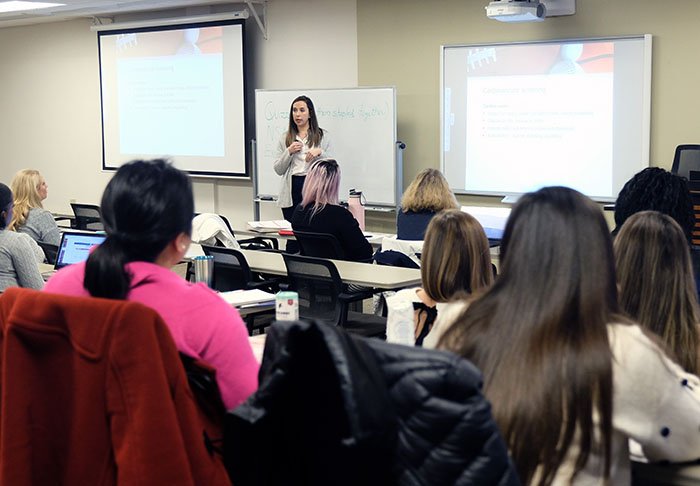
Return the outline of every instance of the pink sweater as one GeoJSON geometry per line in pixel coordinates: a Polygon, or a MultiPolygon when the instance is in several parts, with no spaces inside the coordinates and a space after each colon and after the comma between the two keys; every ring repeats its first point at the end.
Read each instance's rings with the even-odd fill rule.
{"type": "MultiPolygon", "coordinates": [[[[179,351],[189,356],[199,359],[216,368],[217,380],[226,409],[231,409],[242,403],[257,387],[257,377],[259,366],[249,343],[247,330],[238,312],[204,284],[191,284],[169,270],[154,264],[145,262],[132,262],[127,265],[128,271],[132,274],[131,287],[127,300],[140,302],[156,310],[168,326],[179,351]]],[[[83,285],[85,262],[62,269],[49,279],[42,290],[66,295],[90,297],[83,285]]]]}

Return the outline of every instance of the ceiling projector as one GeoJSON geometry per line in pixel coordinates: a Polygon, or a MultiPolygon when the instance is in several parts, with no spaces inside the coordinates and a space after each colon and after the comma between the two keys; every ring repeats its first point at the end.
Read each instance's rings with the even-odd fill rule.
{"type": "Polygon", "coordinates": [[[546,7],[538,0],[495,0],[490,2],[486,8],[487,17],[496,20],[515,23],[520,22],[530,22],[543,21],[546,16],[546,7]]]}

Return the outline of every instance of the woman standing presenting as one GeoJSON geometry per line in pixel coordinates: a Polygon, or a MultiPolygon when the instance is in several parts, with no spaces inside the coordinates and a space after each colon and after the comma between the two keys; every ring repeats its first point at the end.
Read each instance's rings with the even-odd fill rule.
{"type": "Polygon", "coordinates": [[[288,130],[281,138],[278,144],[278,156],[273,168],[278,175],[282,176],[278,200],[278,204],[281,208],[285,219],[291,222],[294,209],[302,200],[302,191],[307,171],[313,161],[322,157],[326,158],[330,157],[330,139],[327,132],[319,127],[314,106],[310,98],[302,95],[294,99],[290,109],[288,130]]]}

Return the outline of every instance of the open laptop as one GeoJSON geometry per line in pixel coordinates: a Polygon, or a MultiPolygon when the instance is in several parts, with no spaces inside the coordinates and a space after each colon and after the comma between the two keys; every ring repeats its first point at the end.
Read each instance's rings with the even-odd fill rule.
{"type": "Polygon", "coordinates": [[[42,276],[46,279],[52,275],[58,270],[69,265],[87,260],[87,259],[92,248],[100,244],[106,239],[106,235],[98,233],[78,232],[64,232],[59,245],[54,270],[42,273],[42,276]]]}
{"type": "Polygon", "coordinates": [[[499,245],[504,231],[507,220],[510,214],[511,208],[496,207],[461,206],[461,210],[470,214],[482,225],[489,241],[490,246],[495,246],[499,245]]]}

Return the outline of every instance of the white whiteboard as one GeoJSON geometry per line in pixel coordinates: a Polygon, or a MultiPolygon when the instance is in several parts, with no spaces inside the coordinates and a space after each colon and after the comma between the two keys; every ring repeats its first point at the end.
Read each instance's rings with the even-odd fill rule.
{"type": "Polygon", "coordinates": [[[255,90],[255,110],[257,153],[256,162],[257,197],[278,196],[281,178],[272,169],[277,156],[277,145],[281,136],[288,130],[289,109],[294,98],[300,95],[306,95],[313,101],[320,127],[328,131],[331,138],[333,154],[341,168],[340,200],[347,200],[349,188],[363,191],[369,205],[380,205],[395,206],[397,173],[396,160],[396,116],[394,87],[374,87],[368,88],[285,90],[255,90]]]}

